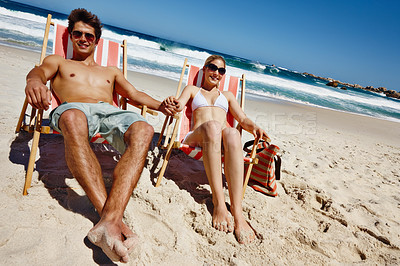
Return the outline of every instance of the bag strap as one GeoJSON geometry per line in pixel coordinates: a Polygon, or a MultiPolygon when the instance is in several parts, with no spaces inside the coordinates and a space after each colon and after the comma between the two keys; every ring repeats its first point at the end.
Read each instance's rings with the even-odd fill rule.
{"type": "Polygon", "coordinates": [[[275,155],[274,157],[275,169],[275,178],[276,180],[280,180],[281,168],[281,157],[279,155],[275,155]]]}
{"type": "MultiPolygon", "coordinates": [[[[253,146],[255,140],[253,139],[254,140],[250,140],[245,143],[243,147],[243,150],[248,153],[251,153],[252,149],[249,147],[253,146]]],[[[261,148],[257,148],[256,153],[258,153],[262,151],[264,149],[265,145],[263,145],[264,141],[266,144],[270,144],[269,143],[262,139],[260,139],[259,142],[259,147],[261,148]]]]}

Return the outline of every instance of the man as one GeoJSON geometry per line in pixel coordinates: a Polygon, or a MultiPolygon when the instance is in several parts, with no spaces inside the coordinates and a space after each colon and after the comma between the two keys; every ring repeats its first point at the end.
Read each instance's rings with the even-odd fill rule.
{"type": "Polygon", "coordinates": [[[152,127],[139,115],[133,112],[121,110],[112,105],[112,95],[114,88],[118,94],[129,99],[134,102],[162,112],[167,115],[172,115],[175,111],[144,93],[136,90],[124,77],[120,70],[115,67],[103,67],[96,64],[94,60],[94,52],[101,35],[101,24],[97,16],[83,9],[74,9],[68,17],[69,24],[68,29],[75,53],[71,60],[67,60],[57,55],[51,55],[45,58],[42,65],[31,70],[27,76],[27,84],[25,90],[29,102],[33,107],[48,110],[51,99],[51,94],[45,84],[50,80],[55,94],[63,104],[50,113],[50,125],[61,132],[64,137],[66,162],[73,176],[77,179],[96,209],[100,216],[100,221],[88,232],[88,239],[93,243],[101,248],[109,258],[115,261],[127,262],[129,254],[137,244],[139,238],[122,221],[123,214],[130,197],[142,171],[150,142],[154,133],[152,127]],[[105,187],[100,165],[87,140],[98,132],[105,134],[107,141],[123,154],[113,173],[113,183],[108,197],[105,187]]]}

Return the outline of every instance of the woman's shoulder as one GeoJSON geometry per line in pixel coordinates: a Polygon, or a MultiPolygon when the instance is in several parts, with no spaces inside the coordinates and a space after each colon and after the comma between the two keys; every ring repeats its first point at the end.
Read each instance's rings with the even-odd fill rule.
{"type": "Polygon", "coordinates": [[[231,91],[224,91],[220,92],[229,100],[232,99],[236,99],[234,95],[231,91]]]}
{"type": "MultiPolygon", "coordinates": [[[[181,93],[181,96],[178,98],[182,100],[183,99],[184,101],[189,100],[194,97],[197,92],[199,89],[198,87],[191,85],[187,85],[183,90],[181,93]]],[[[186,105],[186,102],[185,103],[186,105]]]]}
{"type": "Polygon", "coordinates": [[[197,93],[200,89],[200,88],[196,86],[192,85],[188,85],[183,89],[186,91],[192,93],[190,94],[197,93]]]}
{"type": "Polygon", "coordinates": [[[199,90],[200,88],[194,85],[188,85],[184,88],[186,89],[191,90],[199,90]]]}

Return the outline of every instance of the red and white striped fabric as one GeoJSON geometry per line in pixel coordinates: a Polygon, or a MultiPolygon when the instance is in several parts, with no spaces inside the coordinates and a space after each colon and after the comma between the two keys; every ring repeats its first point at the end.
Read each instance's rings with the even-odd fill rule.
{"type": "MultiPolygon", "coordinates": [[[[182,144],[183,139],[190,130],[192,121],[192,116],[191,103],[189,102],[184,108],[182,112],[182,116],[179,122],[177,136],[175,140],[181,142],[179,149],[194,159],[202,161],[203,155],[201,147],[193,147],[186,144],[182,144]]],[[[220,81],[219,90],[222,91],[231,91],[238,100],[240,80],[238,77],[224,75],[220,81]]],[[[194,85],[201,88],[204,76],[203,69],[196,66],[190,65],[189,68],[187,78],[187,85],[194,85]]],[[[232,115],[228,111],[227,120],[227,126],[234,127],[236,123],[237,123],[232,115]]],[[[250,161],[250,158],[245,158],[245,161],[250,161]]]]}
{"type": "MultiPolygon", "coordinates": [[[[258,144],[257,149],[262,149],[262,151],[256,154],[256,158],[258,158],[258,163],[253,166],[250,176],[249,186],[258,191],[268,195],[274,197],[278,195],[277,190],[277,186],[275,173],[275,169],[274,158],[277,154],[277,152],[281,149],[277,146],[266,142],[262,142],[258,144]]],[[[245,166],[246,171],[248,166],[245,166]]]]}
{"type": "MultiPolygon", "coordinates": [[[[109,40],[100,39],[96,48],[94,57],[96,63],[102,66],[115,66],[120,68],[120,63],[121,53],[120,44],[109,40]]],[[[63,26],[64,25],[55,24],[54,30],[53,49],[53,53],[61,56],[67,59],[71,59],[73,56],[73,49],[72,42],[69,35],[67,27],[63,26]]],[[[54,109],[61,104],[61,103],[54,93],[52,93],[52,102],[50,107],[50,111],[54,109]]],[[[109,143],[99,134],[98,134],[92,138],[90,142],[99,143],[109,143]]],[[[113,106],[120,107],[118,94],[114,92],[113,97],[113,106]]],[[[50,133],[58,134],[60,133],[52,129],[51,128],[50,133]]]]}

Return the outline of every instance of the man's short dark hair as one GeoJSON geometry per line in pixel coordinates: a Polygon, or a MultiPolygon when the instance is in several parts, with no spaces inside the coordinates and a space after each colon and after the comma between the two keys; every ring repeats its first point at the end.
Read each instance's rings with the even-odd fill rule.
{"type": "Polygon", "coordinates": [[[83,8],[80,8],[72,10],[68,18],[68,30],[70,34],[71,34],[74,27],[75,23],[80,21],[93,27],[95,31],[95,34],[96,40],[100,39],[102,32],[101,28],[102,28],[101,22],[100,21],[98,17],[90,12],[83,8]]]}

